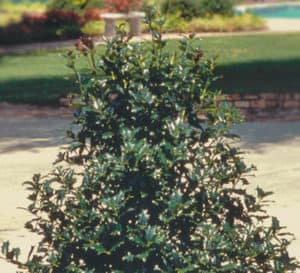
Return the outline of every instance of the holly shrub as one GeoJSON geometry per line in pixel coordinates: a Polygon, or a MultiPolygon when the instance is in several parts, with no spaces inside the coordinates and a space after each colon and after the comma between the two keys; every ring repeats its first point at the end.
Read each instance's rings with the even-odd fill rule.
{"type": "Polygon", "coordinates": [[[59,154],[56,168],[46,176],[36,175],[26,183],[31,193],[29,210],[34,218],[25,225],[29,230],[39,234],[42,239],[37,249],[31,252],[27,267],[31,273],[183,273],[209,272],[238,273],[295,272],[299,263],[289,255],[287,248],[291,239],[276,219],[265,212],[266,198],[271,194],[257,187],[257,194],[252,195],[245,189],[248,183],[247,176],[253,169],[244,163],[241,151],[231,144],[235,137],[230,132],[230,126],[239,120],[239,114],[220,98],[220,93],[211,91],[209,86],[214,80],[214,60],[206,58],[202,50],[195,45],[195,39],[192,35],[179,41],[177,52],[169,52],[160,32],[163,23],[150,9],[147,20],[152,36],[152,41],[148,43],[130,43],[130,39],[122,29],[118,29],[118,35],[106,41],[106,53],[98,58],[91,39],[83,38],[76,48],[91,61],[90,76],[80,76],[76,68],[76,52],[68,51],[68,65],[77,73],[80,86],[80,94],[73,104],[77,107],[73,127],[67,134],[71,141],[67,149],[59,154]]]}

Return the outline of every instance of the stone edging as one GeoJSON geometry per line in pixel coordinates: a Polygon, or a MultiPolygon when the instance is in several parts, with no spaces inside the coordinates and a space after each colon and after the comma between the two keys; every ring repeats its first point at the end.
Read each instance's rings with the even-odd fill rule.
{"type": "Polygon", "coordinates": [[[247,120],[274,119],[278,119],[291,120],[300,119],[300,93],[261,93],[259,94],[232,94],[226,96],[226,100],[233,106],[239,109],[245,116],[247,120]]]}
{"type": "MultiPolygon", "coordinates": [[[[240,111],[247,121],[253,121],[276,120],[288,121],[295,120],[300,120],[300,93],[262,93],[258,94],[230,94],[228,95],[224,94],[224,101],[228,102],[232,106],[236,108],[240,111]]],[[[60,102],[61,105],[67,106],[71,105],[69,99],[63,98],[60,102]]]]}
{"type": "MultiPolygon", "coordinates": [[[[270,93],[263,93],[259,94],[247,94],[243,95],[237,94],[225,95],[225,100],[229,102],[233,106],[239,109],[245,117],[246,121],[257,121],[280,120],[285,121],[296,120],[300,120],[300,93],[286,93],[282,94],[270,93]]],[[[60,107],[34,106],[30,105],[5,103],[0,103],[0,118],[21,118],[25,119],[42,118],[72,118],[73,109],[69,106],[71,101],[67,98],[62,98],[60,101],[60,107]]]]}

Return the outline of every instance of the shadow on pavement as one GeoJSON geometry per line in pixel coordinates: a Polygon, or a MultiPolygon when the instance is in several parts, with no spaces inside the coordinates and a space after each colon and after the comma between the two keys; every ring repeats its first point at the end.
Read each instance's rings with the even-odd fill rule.
{"type": "Polygon", "coordinates": [[[65,130],[70,126],[70,120],[60,119],[35,119],[31,120],[23,119],[25,120],[11,119],[0,119],[0,153],[5,153],[17,151],[27,151],[36,152],[38,148],[43,148],[48,147],[59,146],[65,143],[64,134],[65,130]]]}
{"type": "Polygon", "coordinates": [[[295,140],[300,138],[300,121],[288,121],[284,122],[280,121],[267,121],[263,122],[255,122],[245,123],[234,127],[233,131],[241,137],[242,147],[248,149],[253,149],[257,151],[261,149],[263,145],[270,144],[277,144],[295,140]]]}

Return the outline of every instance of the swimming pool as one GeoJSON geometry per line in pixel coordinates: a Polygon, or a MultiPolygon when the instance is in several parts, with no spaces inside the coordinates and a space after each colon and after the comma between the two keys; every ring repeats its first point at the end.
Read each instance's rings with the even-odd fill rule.
{"type": "Polygon", "coordinates": [[[300,2],[298,3],[282,4],[263,6],[258,6],[254,8],[247,8],[243,11],[249,12],[264,18],[275,18],[296,19],[300,19],[300,2]]]}

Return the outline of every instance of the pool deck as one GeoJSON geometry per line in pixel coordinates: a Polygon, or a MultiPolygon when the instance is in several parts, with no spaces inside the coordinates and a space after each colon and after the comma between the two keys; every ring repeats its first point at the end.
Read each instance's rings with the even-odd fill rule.
{"type": "Polygon", "coordinates": [[[259,3],[245,4],[237,5],[235,8],[237,11],[244,12],[248,9],[254,8],[264,8],[272,6],[274,7],[274,6],[291,5],[298,5],[300,4],[300,0],[298,1],[288,1],[272,3],[259,3]]]}
{"type": "MultiPolygon", "coordinates": [[[[266,23],[267,27],[267,31],[274,32],[299,32],[300,30],[300,17],[299,19],[279,18],[274,19],[269,18],[265,18],[266,23]]],[[[241,12],[245,12],[247,9],[252,8],[263,8],[273,6],[291,5],[295,5],[299,6],[300,5],[300,1],[293,2],[287,1],[288,2],[269,3],[265,3],[245,4],[236,6],[236,10],[241,12]]]]}
{"type": "Polygon", "coordinates": [[[300,19],[265,19],[268,30],[272,32],[296,32],[300,31],[300,19]]]}

